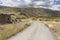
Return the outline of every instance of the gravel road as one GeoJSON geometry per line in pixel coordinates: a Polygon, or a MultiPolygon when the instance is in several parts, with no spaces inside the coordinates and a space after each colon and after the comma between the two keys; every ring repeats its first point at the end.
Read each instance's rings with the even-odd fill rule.
{"type": "Polygon", "coordinates": [[[52,34],[49,30],[44,24],[37,21],[33,21],[31,25],[32,26],[30,26],[23,31],[18,33],[14,36],[8,39],[9,40],[54,40],[54,38],[52,34]]]}

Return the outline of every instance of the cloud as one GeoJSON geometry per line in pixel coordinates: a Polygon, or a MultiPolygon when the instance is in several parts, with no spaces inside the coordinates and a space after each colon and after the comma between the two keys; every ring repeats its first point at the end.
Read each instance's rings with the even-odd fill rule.
{"type": "Polygon", "coordinates": [[[42,1],[37,1],[33,3],[35,4],[34,5],[38,6],[39,5],[44,5],[46,3],[42,1]]]}
{"type": "Polygon", "coordinates": [[[49,9],[54,10],[60,11],[60,4],[57,5],[55,0],[42,0],[44,1],[39,1],[35,2],[35,3],[34,7],[37,8],[39,8],[40,7],[49,9]]]}
{"type": "Polygon", "coordinates": [[[15,7],[21,7],[19,8],[29,7],[29,4],[31,4],[31,0],[27,1],[29,0],[0,0],[0,5],[3,6],[15,7]]]}
{"type": "Polygon", "coordinates": [[[10,1],[12,0],[0,0],[0,2],[3,4],[0,4],[0,5],[5,6],[9,6],[14,7],[19,5],[21,3],[10,1]]]}
{"type": "Polygon", "coordinates": [[[27,4],[29,4],[33,1],[29,0],[24,0],[24,2],[27,4]]]}
{"type": "Polygon", "coordinates": [[[59,11],[60,9],[60,5],[53,5],[50,9],[59,11]]]}
{"type": "Polygon", "coordinates": [[[0,0],[0,5],[5,6],[15,7],[24,8],[32,7],[36,8],[40,8],[40,7],[49,9],[56,10],[60,10],[60,4],[57,2],[60,0],[56,1],[58,0],[0,0]],[[58,5],[55,4],[58,3],[58,5]]]}

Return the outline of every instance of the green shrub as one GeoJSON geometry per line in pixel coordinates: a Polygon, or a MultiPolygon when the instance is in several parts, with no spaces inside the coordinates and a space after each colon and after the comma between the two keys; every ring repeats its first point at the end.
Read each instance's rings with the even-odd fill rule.
{"type": "Polygon", "coordinates": [[[35,16],[31,18],[33,19],[31,20],[36,20],[40,17],[35,16]]]}

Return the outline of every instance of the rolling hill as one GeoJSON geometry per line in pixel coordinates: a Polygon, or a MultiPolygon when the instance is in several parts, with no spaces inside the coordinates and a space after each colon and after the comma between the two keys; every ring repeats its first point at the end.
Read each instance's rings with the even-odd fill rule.
{"type": "Polygon", "coordinates": [[[0,14],[3,13],[3,14],[6,13],[7,14],[13,12],[15,13],[20,12],[21,15],[24,15],[30,17],[36,16],[41,17],[60,17],[60,12],[59,11],[55,11],[47,9],[41,8],[19,8],[7,7],[0,6],[0,14]]]}

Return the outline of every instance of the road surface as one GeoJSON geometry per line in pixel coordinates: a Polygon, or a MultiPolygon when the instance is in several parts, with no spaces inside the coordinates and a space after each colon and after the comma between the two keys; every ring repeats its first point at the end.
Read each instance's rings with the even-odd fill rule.
{"type": "Polygon", "coordinates": [[[14,36],[8,39],[9,40],[54,40],[54,38],[52,34],[49,30],[44,24],[37,21],[33,21],[31,25],[32,26],[30,26],[24,30],[25,31],[20,32],[14,36]]]}

